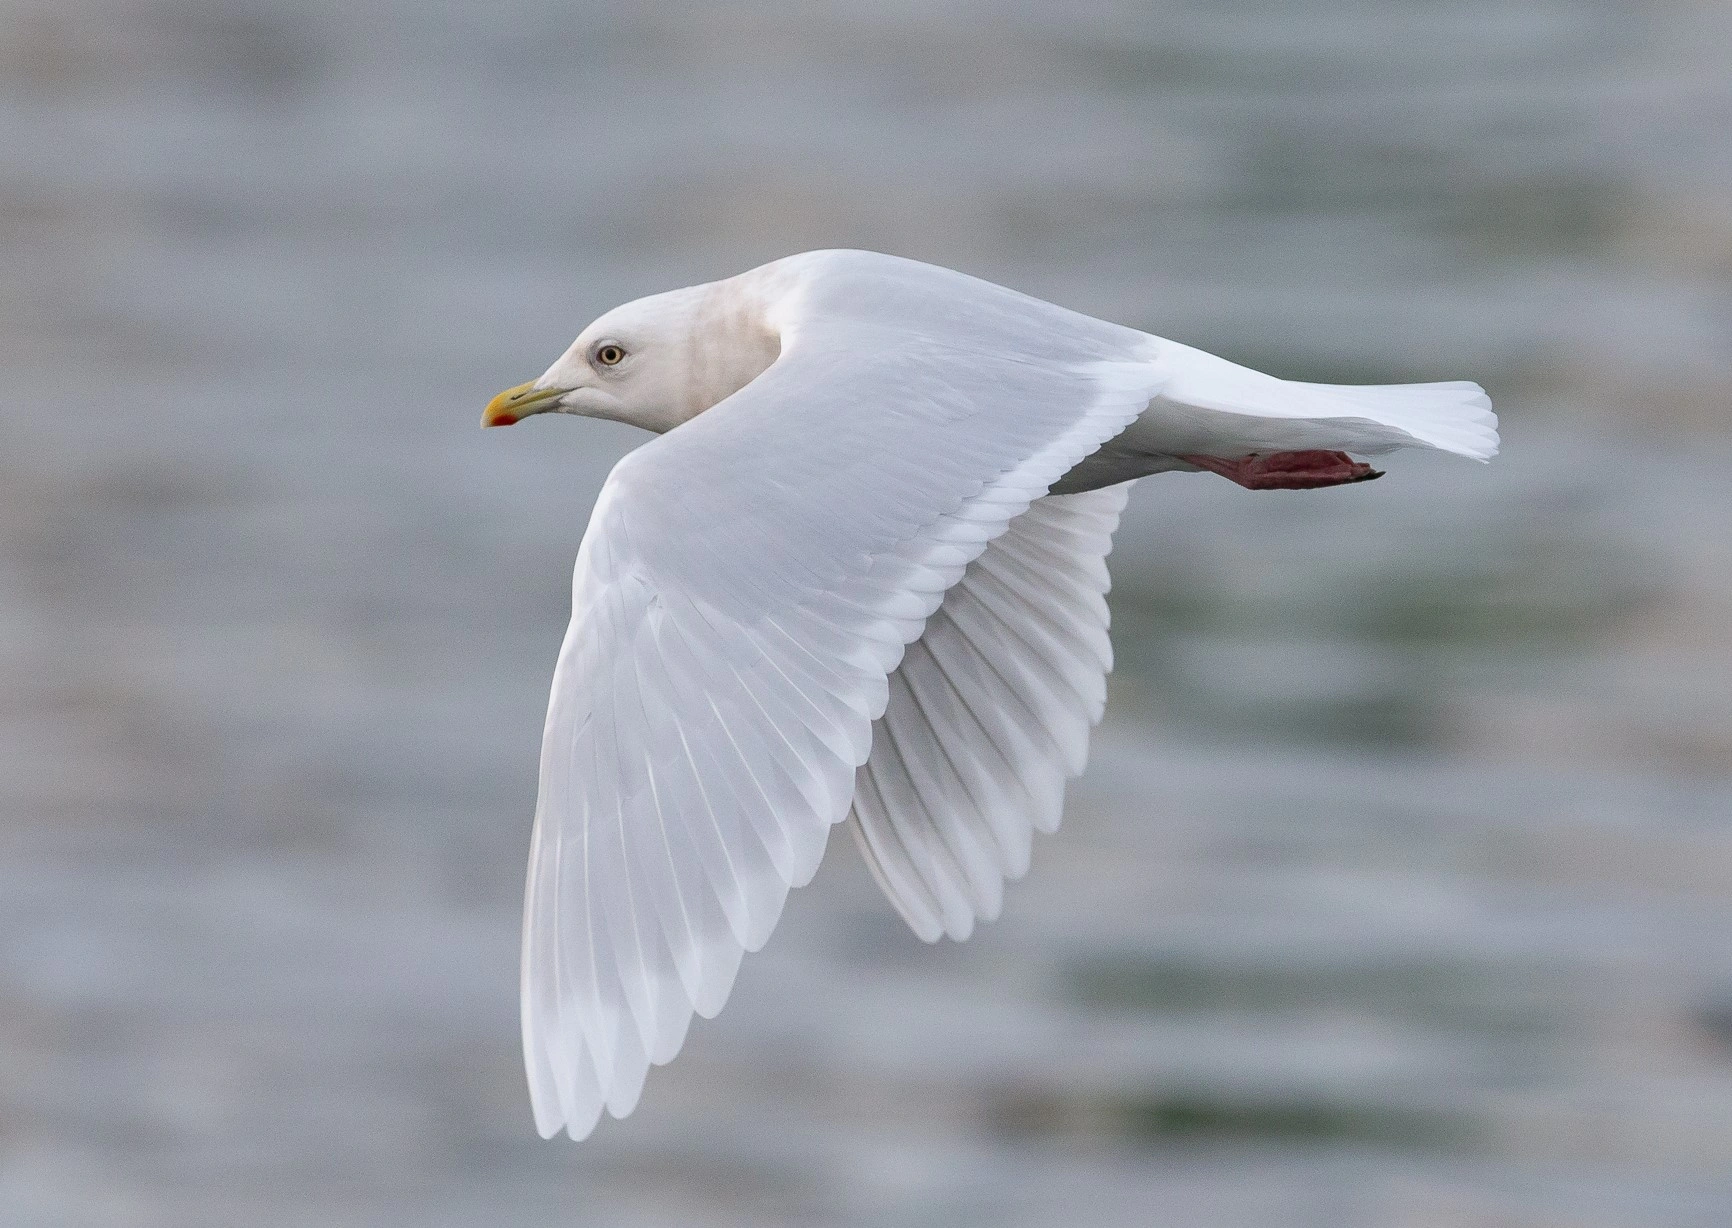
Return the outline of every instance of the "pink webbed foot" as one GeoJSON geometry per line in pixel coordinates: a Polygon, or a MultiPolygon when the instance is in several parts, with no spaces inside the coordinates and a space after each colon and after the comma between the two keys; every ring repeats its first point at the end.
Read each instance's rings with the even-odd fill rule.
{"type": "Polygon", "coordinates": [[[1231,459],[1205,455],[1181,455],[1179,459],[1229,479],[1247,489],[1256,490],[1282,489],[1287,490],[1312,489],[1372,480],[1384,474],[1342,452],[1318,451],[1299,451],[1265,454],[1253,454],[1231,459]]]}

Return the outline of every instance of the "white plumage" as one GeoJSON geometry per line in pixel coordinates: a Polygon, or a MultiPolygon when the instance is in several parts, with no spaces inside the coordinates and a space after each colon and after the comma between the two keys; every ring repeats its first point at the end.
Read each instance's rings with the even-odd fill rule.
{"type": "Polygon", "coordinates": [[[1495,419],[1475,384],[1364,388],[1294,384],[942,269],[870,253],[823,252],[788,258],[730,280],[631,303],[593,323],[543,378],[496,397],[485,421],[502,424],[544,409],[616,418],[665,432],[615,466],[577,554],[571,623],[554,674],[528,880],[522,969],[524,1045],[537,1127],[585,1137],[604,1109],[622,1117],[636,1105],[647,1069],[676,1055],[694,1013],[712,1017],[724,1004],[742,956],[767,941],[789,891],[814,876],[833,825],[847,818],[885,894],[921,938],[963,937],[1000,911],[1005,882],[1027,871],[1033,833],[1058,827],[1065,779],[1081,771],[1109,672],[1105,561],[1130,477],[1198,465],[1186,460],[1322,449],[1368,453],[1417,444],[1483,459],[1496,451],[1495,419]]]}
{"type": "Polygon", "coordinates": [[[913,930],[924,940],[967,939],[976,920],[998,917],[1005,883],[1028,872],[1033,834],[1058,828],[1065,779],[1082,772],[1090,729],[1103,713],[1112,654],[1108,633],[1106,554],[1129,490],[1124,486],[1042,498],[1014,520],[963,573],[891,676],[889,703],[874,728],[872,753],[857,774],[852,829],[879,884],[913,930]]]}

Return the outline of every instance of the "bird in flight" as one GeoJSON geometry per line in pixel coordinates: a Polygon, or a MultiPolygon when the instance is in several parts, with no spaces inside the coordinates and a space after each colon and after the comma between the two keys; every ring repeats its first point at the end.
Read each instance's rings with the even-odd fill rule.
{"type": "Polygon", "coordinates": [[[1162,471],[1213,472],[1251,490],[1319,488],[1380,477],[1358,457],[1418,446],[1486,461],[1497,451],[1496,420],[1482,388],[1470,382],[1360,387],[1291,382],[937,266],[863,251],[818,251],[787,257],[726,280],[642,298],[600,316],[541,377],[495,396],[482,419],[490,427],[549,412],[619,420],[657,434],[611,470],[576,556],[572,619],[556,663],[543,744],[522,931],[522,1031],[534,1118],[541,1135],[588,1136],[604,1109],[621,1118],[637,1105],[649,1066],[673,1059],[695,1014],[713,1018],[725,1002],[743,954],[766,943],[791,889],[814,877],[832,826],[846,821],[879,886],[919,937],[963,939],[1000,911],[1005,883],[1027,872],[1033,834],[1058,828],[1065,780],[1081,772],[1110,669],[1106,557],[1132,480],[1162,471]]]}

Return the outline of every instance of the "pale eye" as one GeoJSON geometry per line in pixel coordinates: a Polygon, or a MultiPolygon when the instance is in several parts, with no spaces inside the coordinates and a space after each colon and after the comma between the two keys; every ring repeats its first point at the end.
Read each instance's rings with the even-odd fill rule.
{"type": "Polygon", "coordinates": [[[599,365],[611,367],[622,361],[625,356],[625,352],[622,347],[614,343],[607,343],[597,349],[594,356],[595,360],[599,365]]]}

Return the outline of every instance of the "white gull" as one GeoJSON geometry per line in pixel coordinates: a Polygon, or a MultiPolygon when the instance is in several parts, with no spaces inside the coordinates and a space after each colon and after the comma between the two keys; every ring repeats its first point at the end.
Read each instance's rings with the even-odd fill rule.
{"type": "Polygon", "coordinates": [[[571,622],[554,672],[527,886],[522,963],[523,1039],[535,1120],[542,1135],[587,1136],[605,1109],[620,1118],[636,1107],[648,1067],[674,1058],[693,1017],[721,1010],[743,955],[767,941],[790,890],[814,877],[832,826],[846,819],[881,888],[921,939],[963,938],[1000,912],[1005,882],[1027,872],[1033,834],[1058,828],[1065,780],[1081,772],[1111,666],[1105,562],[1131,480],[1157,472],[1211,470],[1252,489],[1326,487],[1379,476],[1353,457],[1418,446],[1485,460],[1497,451],[1496,421],[1482,388],[1469,382],[1352,387],[1282,381],[1177,343],[1086,316],[953,271],[876,253],[825,250],[789,257],[724,281],[638,299],[595,320],[541,378],[496,396],[482,421],[499,426],[548,411],[619,420],[659,433],[613,468],[577,554],[571,622]]]}

